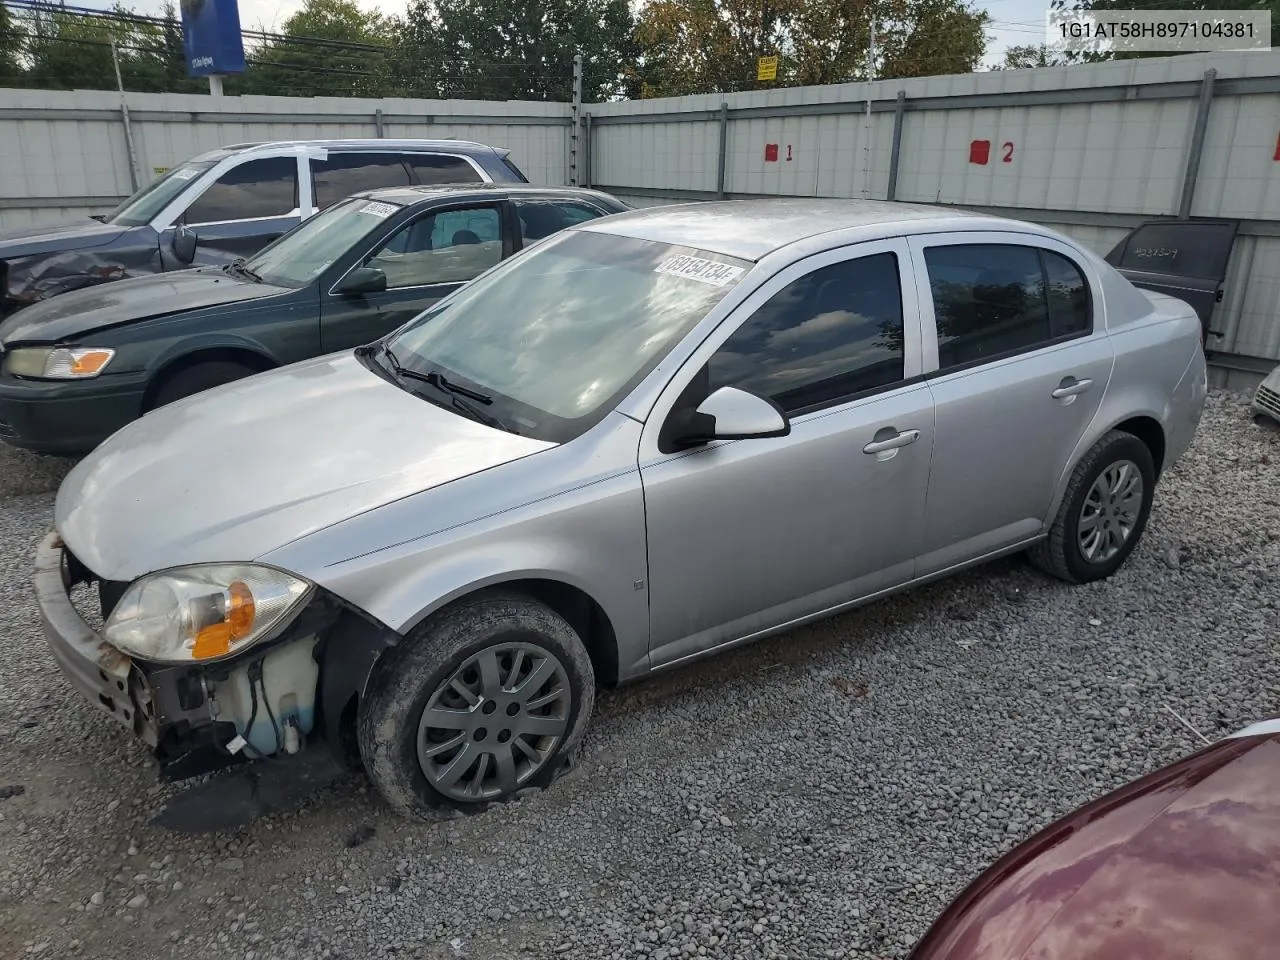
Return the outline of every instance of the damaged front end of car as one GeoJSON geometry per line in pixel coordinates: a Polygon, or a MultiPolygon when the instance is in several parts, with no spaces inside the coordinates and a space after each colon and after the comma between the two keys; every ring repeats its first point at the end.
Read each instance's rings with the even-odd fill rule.
{"type": "Polygon", "coordinates": [[[352,731],[356,705],[373,662],[396,635],[313,584],[272,568],[249,564],[215,564],[157,572],[126,584],[101,579],[85,566],[54,532],[37,549],[35,585],[46,637],[64,675],[93,705],[122,724],[151,749],[163,781],[176,781],[260,761],[287,761],[305,757],[341,772],[358,764],[352,731]],[[101,627],[96,613],[75,595],[96,586],[101,612],[101,627]]]}

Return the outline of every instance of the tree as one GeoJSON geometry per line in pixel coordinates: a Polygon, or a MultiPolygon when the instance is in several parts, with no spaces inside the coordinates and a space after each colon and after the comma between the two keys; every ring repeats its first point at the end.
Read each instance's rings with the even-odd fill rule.
{"type": "Polygon", "coordinates": [[[20,59],[23,48],[22,35],[14,23],[7,6],[0,2],[0,87],[13,87],[22,85],[23,80],[20,59]]]}
{"type": "Polygon", "coordinates": [[[384,95],[387,50],[392,45],[391,23],[378,13],[362,11],[353,0],[306,0],[303,8],[286,20],[280,31],[284,39],[268,42],[256,54],[248,53],[249,67],[242,80],[243,92],[287,96],[360,96],[375,97],[384,95]]]}
{"type": "Polygon", "coordinates": [[[765,87],[847,82],[866,78],[871,17],[876,21],[875,74],[877,78],[972,72],[984,54],[989,14],[969,7],[964,0],[666,0],[652,0],[641,15],[636,35],[645,52],[636,73],[640,83],[665,95],[744,90],[765,87]],[[756,79],[757,57],[779,56],[778,80],[761,82],[756,79]]]}
{"type": "Polygon", "coordinates": [[[616,94],[623,84],[622,65],[635,59],[637,51],[632,35],[634,25],[628,0],[546,0],[538,5],[523,0],[417,0],[409,6],[405,26],[406,41],[399,54],[399,75],[416,95],[494,99],[571,100],[573,59],[577,52],[583,55],[584,99],[604,99],[616,94]]]}
{"type": "Polygon", "coordinates": [[[999,70],[1012,70],[1065,65],[1065,61],[1060,54],[1050,50],[1046,45],[1012,46],[1006,50],[1002,62],[993,68],[999,70]]]}

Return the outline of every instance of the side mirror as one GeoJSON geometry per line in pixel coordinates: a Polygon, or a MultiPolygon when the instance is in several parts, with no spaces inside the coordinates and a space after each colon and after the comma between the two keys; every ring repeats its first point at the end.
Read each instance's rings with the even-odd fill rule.
{"type": "Polygon", "coordinates": [[[686,421],[678,426],[674,440],[679,447],[687,447],[722,440],[756,439],[787,436],[790,432],[790,423],[785,414],[771,401],[735,387],[726,386],[718,389],[709,396],[691,413],[685,413],[686,421]]]}
{"type": "Polygon", "coordinates": [[[387,279],[383,270],[369,267],[359,267],[348,274],[338,288],[338,292],[344,296],[353,297],[361,296],[365,294],[381,292],[387,290],[387,279]]]}
{"type": "Polygon", "coordinates": [[[194,261],[198,240],[197,235],[184,225],[178,224],[175,229],[171,244],[171,248],[176,259],[181,263],[190,264],[194,261]]]}

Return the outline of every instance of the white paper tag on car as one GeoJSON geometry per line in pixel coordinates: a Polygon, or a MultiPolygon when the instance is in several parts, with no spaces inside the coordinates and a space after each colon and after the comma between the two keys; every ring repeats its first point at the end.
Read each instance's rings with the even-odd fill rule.
{"type": "Polygon", "coordinates": [[[181,180],[188,180],[193,178],[197,175],[198,171],[194,169],[183,169],[175,172],[174,175],[174,179],[181,180]]]}
{"type": "Polygon", "coordinates": [[[394,205],[378,202],[369,202],[359,209],[359,213],[385,218],[395,213],[398,208],[394,205]]]}
{"type": "Polygon", "coordinates": [[[675,256],[664,260],[654,271],[658,273],[683,277],[716,286],[723,286],[733,281],[744,272],[744,268],[690,256],[675,256]]]}

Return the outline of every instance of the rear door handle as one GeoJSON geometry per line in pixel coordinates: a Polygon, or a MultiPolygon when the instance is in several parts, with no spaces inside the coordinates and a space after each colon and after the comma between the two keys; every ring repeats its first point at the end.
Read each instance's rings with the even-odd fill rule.
{"type": "Polygon", "coordinates": [[[1058,387],[1051,392],[1051,397],[1057,399],[1064,399],[1082,394],[1091,388],[1093,381],[1089,379],[1079,379],[1069,376],[1062,379],[1058,387]]]}
{"type": "Polygon", "coordinates": [[[877,432],[876,436],[880,437],[884,434],[891,434],[878,440],[874,439],[863,447],[863,453],[870,455],[875,455],[895,450],[914,442],[918,439],[920,434],[919,430],[909,430],[898,432],[894,428],[890,427],[877,432]]]}

